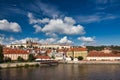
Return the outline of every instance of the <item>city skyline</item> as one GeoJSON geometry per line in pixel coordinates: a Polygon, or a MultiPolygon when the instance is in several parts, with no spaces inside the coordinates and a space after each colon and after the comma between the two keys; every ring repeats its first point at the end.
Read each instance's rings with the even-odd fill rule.
{"type": "Polygon", "coordinates": [[[120,45],[120,26],[120,10],[119,12],[120,6],[120,1],[118,0],[69,0],[71,1],[63,0],[50,0],[52,1],[46,0],[14,0],[16,1],[10,0],[0,0],[0,11],[1,9],[0,16],[0,43],[6,44],[11,43],[24,43],[29,39],[40,43],[55,44],[64,44],[81,45],[85,44],[86,45],[120,45]]]}

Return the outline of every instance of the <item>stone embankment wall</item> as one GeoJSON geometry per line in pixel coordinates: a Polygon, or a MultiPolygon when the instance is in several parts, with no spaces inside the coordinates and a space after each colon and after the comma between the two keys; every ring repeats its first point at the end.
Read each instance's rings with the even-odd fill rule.
{"type": "Polygon", "coordinates": [[[21,62],[19,63],[4,63],[0,64],[0,68],[9,68],[21,66],[25,66],[26,64],[31,66],[32,65],[40,64],[39,65],[41,64],[38,62],[21,62]]]}
{"type": "Polygon", "coordinates": [[[120,64],[120,61],[68,61],[65,63],[71,63],[84,64],[120,64]]]}

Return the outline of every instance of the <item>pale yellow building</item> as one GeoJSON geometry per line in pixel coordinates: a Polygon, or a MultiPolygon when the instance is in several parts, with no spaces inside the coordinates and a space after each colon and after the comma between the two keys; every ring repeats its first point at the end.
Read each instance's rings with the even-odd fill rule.
{"type": "Polygon", "coordinates": [[[86,48],[70,48],[67,52],[67,57],[72,57],[76,58],[80,56],[82,56],[85,61],[87,54],[88,56],[88,52],[86,48]]]}
{"type": "Polygon", "coordinates": [[[4,48],[3,51],[4,57],[8,57],[12,59],[10,60],[17,60],[17,59],[19,56],[23,58],[25,60],[27,60],[29,55],[28,51],[26,50],[16,49],[8,48],[4,48]]]}

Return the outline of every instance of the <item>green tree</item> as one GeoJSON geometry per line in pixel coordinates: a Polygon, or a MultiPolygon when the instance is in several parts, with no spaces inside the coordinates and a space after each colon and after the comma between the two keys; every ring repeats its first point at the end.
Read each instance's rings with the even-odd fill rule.
{"type": "Polygon", "coordinates": [[[1,64],[4,60],[3,48],[4,47],[0,46],[0,62],[1,64]]]}
{"type": "Polygon", "coordinates": [[[53,55],[50,57],[53,59],[55,59],[55,56],[53,55]]]}
{"type": "Polygon", "coordinates": [[[19,55],[17,59],[19,62],[23,62],[25,60],[20,56],[19,55]]]}
{"type": "Polygon", "coordinates": [[[78,60],[83,60],[83,57],[82,56],[78,56],[78,60]]]}
{"type": "Polygon", "coordinates": [[[33,54],[29,54],[28,61],[30,61],[30,62],[35,60],[35,58],[33,54]]]}
{"type": "Polygon", "coordinates": [[[11,58],[9,57],[4,57],[4,62],[11,62],[11,58]]]}

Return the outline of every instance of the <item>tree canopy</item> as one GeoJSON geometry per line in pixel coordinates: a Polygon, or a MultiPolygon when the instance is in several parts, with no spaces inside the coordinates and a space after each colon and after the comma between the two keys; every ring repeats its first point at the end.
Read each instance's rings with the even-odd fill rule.
{"type": "Polygon", "coordinates": [[[4,47],[0,46],[0,62],[1,64],[4,60],[3,48],[4,47]]]}

